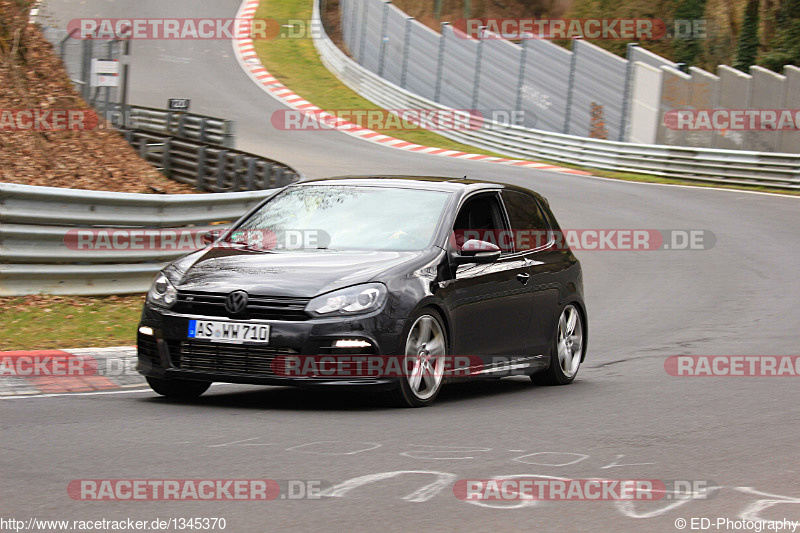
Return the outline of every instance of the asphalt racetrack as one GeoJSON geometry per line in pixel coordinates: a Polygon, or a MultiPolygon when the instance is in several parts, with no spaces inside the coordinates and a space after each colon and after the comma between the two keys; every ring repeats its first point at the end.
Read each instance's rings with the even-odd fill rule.
{"type": "MultiPolygon", "coordinates": [[[[237,64],[230,41],[134,41],[131,103],[164,108],[168,97],[190,97],[194,112],[233,119],[238,125],[237,147],[281,160],[312,176],[374,173],[467,176],[525,185],[547,196],[563,228],[708,230],[717,238],[712,248],[703,250],[581,251],[589,318],[589,351],[576,382],[567,387],[537,387],[525,377],[446,387],[435,404],[427,409],[391,409],[357,393],[301,391],[289,388],[216,385],[194,403],[169,402],[148,390],[3,400],[2,411],[0,498],[4,516],[81,520],[134,518],[225,517],[228,531],[419,531],[676,531],[681,518],[800,520],[800,475],[798,377],[674,377],[665,371],[665,360],[672,355],[799,355],[797,306],[800,301],[800,204],[796,198],[765,194],[622,182],[410,153],[383,147],[331,131],[281,132],[270,127],[270,114],[283,107],[252,82],[237,64]],[[119,502],[75,501],[66,493],[69,481],[81,479],[247,479],[316,480],[336,488],[333,496],[315,500],[119,502]],[[520,475],[576,479],[600,478],[696,481],[714,486],[705,499],[684,499],[670,493],[656,501],[464,502],[453,493],[455,481],[520,475]]],[[[63,25],[78,17],[234,17],[240,3],[234,0],[47,1],[44,8],[63,25]]]]}

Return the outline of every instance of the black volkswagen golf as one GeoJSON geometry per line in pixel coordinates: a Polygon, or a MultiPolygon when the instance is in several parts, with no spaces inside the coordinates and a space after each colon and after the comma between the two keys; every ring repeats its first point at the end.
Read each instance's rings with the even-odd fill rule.
{"type": "Polygon", "coordinates": [[[573,382],[587,350],[587,321],[580,263],[559,237],[561,231],[545,198],[521,187],[472,180],[426,177],[345,177],[308,181],[281,189],[225,230],[206,235],[207,246],[172,262],[157,276],[147,296],[138,331],[138,368],[155,392],[169,397],[188,398],[203,394],[213,382],[320,387],[369,387],[382,390],[404,406],[425,406],[433,402],[443,384],[460,380],[529,375],[534,382],[558,385],[573,382]]]}

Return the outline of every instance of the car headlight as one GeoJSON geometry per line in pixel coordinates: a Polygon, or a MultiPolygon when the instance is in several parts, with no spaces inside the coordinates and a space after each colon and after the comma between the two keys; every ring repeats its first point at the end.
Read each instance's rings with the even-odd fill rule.
{"type": "Polygon", "coordinates": [[[386,300],[387,288],[381,283],[369,283],[338,290],[315,297],[307,304],[305,311],[314,316],[341,316],[368,313],[379,309],[386,300]]]}
{"type": "Polygon", "coordinates": [[[175,302],[177,298],[177,291],[167,277],[161,272],[156,278],[147,296],[147,301],[153,304],[166,308],[171,307],[175,302]]]}

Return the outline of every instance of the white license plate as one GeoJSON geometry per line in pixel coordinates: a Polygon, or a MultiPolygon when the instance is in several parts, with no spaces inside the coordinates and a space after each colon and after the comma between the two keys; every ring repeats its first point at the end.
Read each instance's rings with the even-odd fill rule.
{"type": "Polygon", "coordinates": [[[247,323],[249,322],[232,321],[190,320],[188,330],[188,338],[208,340],[216,342],[241,343],[256,343],[267,344],[269,341],[270,329],[270,325],[247,323]]]}

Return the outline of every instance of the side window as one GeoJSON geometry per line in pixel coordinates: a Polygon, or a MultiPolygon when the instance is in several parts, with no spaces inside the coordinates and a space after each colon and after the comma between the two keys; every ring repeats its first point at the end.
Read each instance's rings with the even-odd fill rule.
{"type": "Polygon", "coordinates": [[[497,193],[486,193],[471,197],[461,208],[454,223],[453,230],[454,243],[459,249],[467,240],[474,239],[486,241],[498,245],[504,253],[512,251],[510,246],[503,246],[500,241],[507,233],[507,227],[497,193]]]}
{"type": "Polygon", "coordinates": [[[550,238],[548,224],[535,198],[527,194],[511,190],[504,190],[501,194],[508,213],[515,244],[516,251],[524,251],[539,248],[547,244],[550,238]]]}

